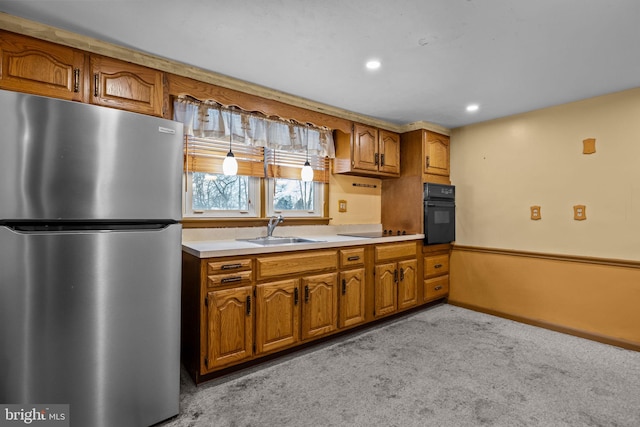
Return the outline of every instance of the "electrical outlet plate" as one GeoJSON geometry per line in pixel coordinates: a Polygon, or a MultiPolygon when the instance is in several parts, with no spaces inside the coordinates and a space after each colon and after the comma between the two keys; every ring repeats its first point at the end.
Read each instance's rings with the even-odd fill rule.
{"type": "Polygon", "coordinates": [[[541,218],[541,207],[539,206],[532,206],[530,207],[531,215],[531,220],[540,220],[541,218]]]}
{"type": "Polygon", "coordinates": [[[586,220],[586,206],[584,205],[575,205],[574,207],[573,205],[574,213],[574,220],[586,220]]]}

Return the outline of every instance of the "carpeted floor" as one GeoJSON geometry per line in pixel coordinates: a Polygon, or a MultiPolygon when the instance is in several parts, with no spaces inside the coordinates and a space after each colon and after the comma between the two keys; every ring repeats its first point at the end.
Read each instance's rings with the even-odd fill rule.
{"type": "Polygon", "coordinates": [[[413,314],[376,328],[352,334],[253,368],[203,384],[196,388],[185,372],[182,376],[180,416],[160,425],[164,427],[226,426],[479,426],[640,426],[640,353],[534,327],[444,304],[413,314]]]}

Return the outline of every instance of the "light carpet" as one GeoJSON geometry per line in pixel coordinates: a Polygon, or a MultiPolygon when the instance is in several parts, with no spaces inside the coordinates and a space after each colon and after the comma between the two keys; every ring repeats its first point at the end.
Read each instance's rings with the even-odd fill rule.
{"type": "Polygon", "coordinates": [[[229,426],[446,426],[640,426],[640,353],[550,331],[449,305],[442,304],[364,331],[350,334],[264,364],[211,381],[196,387],[186,373],[182,374],[180,416],[160,425],[164,427],[229,426]]]}

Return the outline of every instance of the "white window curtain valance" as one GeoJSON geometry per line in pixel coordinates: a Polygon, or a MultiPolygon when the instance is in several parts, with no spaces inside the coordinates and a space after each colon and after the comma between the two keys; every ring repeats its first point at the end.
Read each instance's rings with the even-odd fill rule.
{"type": "Polygon", "coordinates": [[[214,102],[206,102],[183,98],[175,98],[174,103],[174,120],[183,122],[186,135],[200,138],[209,138],[229,140],[230,134],[230,129],[233,129],[233,143],[297,153],[308,153],[308,155],[335,158],[335,151],[332,130],[285,120],[268,118],[259,114],[226,107],[214,102]]]}

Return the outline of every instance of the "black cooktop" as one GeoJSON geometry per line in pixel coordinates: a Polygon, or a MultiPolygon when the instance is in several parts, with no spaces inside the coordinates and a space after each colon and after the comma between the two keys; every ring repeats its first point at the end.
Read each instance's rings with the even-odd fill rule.
{"type": "MultiPolygon", "coordinates": [[[[342,233],[338,233],[338,235],[354,237],[370,238],[391,237],[401,235],[400,233],[395,234],[391,231],[387,232],[379,231],[375,231],[371,232],[364,232],[342,233]]],[[[401,234],[406,235],[406,232],[401,234]]]]}
{"type": "Polygon", "coordinates": [[[338,235],[353,237],[372,238],[384,237],[388,236],[381,231],[375,231],[373,232],[364,232],[342,233],[338,233],[338,235]]]}

